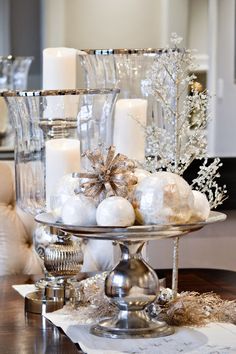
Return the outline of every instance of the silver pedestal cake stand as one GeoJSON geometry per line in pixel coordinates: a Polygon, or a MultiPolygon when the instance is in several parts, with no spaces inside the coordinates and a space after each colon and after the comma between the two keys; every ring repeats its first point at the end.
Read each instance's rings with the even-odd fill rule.
{"type": "Polygon", "coordinates": [[[209,218],[204,222],[198,222],[190,224],[180,224],[150,225],[126,227],[104,227],[98,226],[84,227],[80,226],[66,225],[56,221],[53,215],[49,213],[43,213],[36,216],[37,222],[57,228],[81,238],[91,238],[95,239],[116,241],[119,245],[121,250],[121,258],[119,262],[110,272],[106,278],[105,283],[105,294],[110,300],[119,310],[118,314],[115,317],[104,319],[91,327],[91,333],[99,336],[113,338],[132,338],[155,337],[166,336],[174,333],[174,329],[165,323],[150,318],[145,310],[146,307],[155,301],[159,291],[159,285],[158,278],[155,272],[142,257],[141,251],[146,242],[152,240],[172,237],[181,236],[200,229],[206,225],[216,222],[225,220],[226,215],[218,212],[211,212],[209,218]]]}

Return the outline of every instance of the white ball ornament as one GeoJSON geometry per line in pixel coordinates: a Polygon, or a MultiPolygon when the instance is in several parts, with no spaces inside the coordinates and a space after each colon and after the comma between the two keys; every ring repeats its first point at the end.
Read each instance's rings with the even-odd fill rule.
{"type": "Polygon", "coordinates": [[[210,206],[208,201],[206,195],[202,193],[199,191],[193,190],[194,200],[194,204],[192,212],[191,220],[192,222],[197,221],[204,221],[209,217],[210,211],[210,206]]]}
{"type": "Polygon", "coordinates": [[[67,200],[64,204],[62,208],[62,214],[61,212],[62,222],[65,224],[70,225],[83,226],[87,226],[96,225],[96,204],[93,200],[93,199],[85,196],[81,194],[76,195],[78,196],[73,196],[68,199],[67,200]]]}
{"type": "Polygon", "coordinates": [[[187,223],[191,217],[194,201],[192,190],[188,183],[180,176],[176,174],[168,172],[157,172],[148,177],[144,178],[136,187],[134,194],[132,203],[134,207],[137,221],[142,224],[156,224],[179,223],[187,223]]]}
{"type": "Polygon", "coordinates": [[[100,226],[115,226],[117,227],[122,226],[124,227],[133,225],[135,220],[135,213],[133,207],[129,201],[125,198],[116,196],[112,196],[103,200],[99,205],[97,209],[96,216],[97,224],[100,226]]]}
{"type": "Polygon", "coordinates": [[[72,177],[72,174],[66,174],[60,179],[55,188],[55,192],[50,196],[50,208],[53,214],[59,221],[61,217],[62,208],[64,204],[71,196],[75,196],[75,194],[74,190],[78,189],[79,185],[78,183],[78,179],[72,177]]]}
{"type": "Polygon", "coordinates": [[[139,183],[145,178],[152,175],[151,174],[149,171],[142,169],[136,168],[134,172],[134,174],[137,178],[138,179],[138,183],[139,183]]]}
{"type": "Polygon", "coordinates": [[[55,188],[56,194],[62,194],[70,196],[76,195],[75,194],[74,190],[79,188],[79,181],[78,179],[73,177],[72,174],[66,174],[60,179],[55,188]]]}

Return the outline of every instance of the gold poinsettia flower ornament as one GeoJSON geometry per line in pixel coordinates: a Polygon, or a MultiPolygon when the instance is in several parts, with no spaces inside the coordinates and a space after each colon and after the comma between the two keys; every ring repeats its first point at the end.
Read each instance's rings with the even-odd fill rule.
{"type": "Polygon", "coordinates": [[[92,151],[86,151],[84,155],[88,158],[91,164],[92,171],[76,173],[73,173],[73,177],[81,178],[82,180],[78,193],[82,193],[86,196],[91,197],[96,197],[103,193],[107,197],[115,195],[127,198],[133,186],[137,184],[137,178],[134,173],[136,166],[135,162],[124,155],[119,153],[115,154],[115,146],[110,146],[105,157],[99,149],[92,151]]]}

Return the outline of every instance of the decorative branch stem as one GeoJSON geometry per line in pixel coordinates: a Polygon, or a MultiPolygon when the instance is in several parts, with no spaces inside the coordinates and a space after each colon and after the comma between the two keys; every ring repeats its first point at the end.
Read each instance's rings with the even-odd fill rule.
{"type": "Polygon", "coordinates": [[[177,295],[178,291],[178,276],[179,258],[179,237],[175,237],[174,240],[173,257],[173,261],[172,278],[172,287],[173,295],[174,299],[177,295]]]}
{"type": "MultiPolygon", "coordinates": [[[[178,46],[182,39],[175,34],[172,34],[171,41],[174,47],[165,49],[162,55],[157,56],[147,77],[149,85],[148,91],[157,101],[160,106],[162,114],[162,124],[157,127],[147,137],[147,145],[152,153],[152,160],[149,160],[152,173],[153,172],[161,169],[181,175],[187,169],[194,159],[200,159],[207,156],[207,148],[205,131],[209,118],[208,110],[209,106],[207,90],[200,92],[193,88],[196,77],[193,73],[194,65],[194,59],[191,50],[179,48],[178,46]],[[193,85],[191,91],[191,96],[188,91],[189,85],[193,85]],[[189,117],[194,119],[191,124],[189,117]]],[[[193,180],[193,185],[198,185],[198,189],[207,195],[210,206],[213,207],[221,203],[225,198],[225,186],[219,188],[214,178],[218,177],[215,171],[216,167],[214,163],[209,169],[204,164],[199,173],[198,179],[193,180]]],[[[172,288],[174,293],[177,295],[178,275],[179,239],[177,236],[174,240],[173,261],[173,269],[172,288]]]]}

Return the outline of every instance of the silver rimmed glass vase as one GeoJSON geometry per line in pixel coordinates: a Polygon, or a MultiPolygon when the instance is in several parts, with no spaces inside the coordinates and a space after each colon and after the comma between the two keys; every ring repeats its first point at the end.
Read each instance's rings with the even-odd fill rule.
{"type": "Polygon", "coordinates": [[[112,133],[113,129],[112,110],[119,89],[103,89],[48,90],[27,92],[15,91],[2,92],[1,96],[5,98],[10,111],[11,121],[15,131],[15,155],[16,177],[16,197],[18,205],[27,212],[34,215],[46,210],[50,210],[50,198],[54,193],[54,189],[61,177],[67,174],[83,169],[83,160],[80,161],[80,156],[88,149],[92,150],[100,145],[106,147],[112,144],[112,133]]]}
{"type": "Polygon", "coordinates": [[[0,56],[0,90],[23,90],[27,89],[28,75],[31,64],[33,60],[33,57],[14,56],[11,55],[7,56],[0,56]]]}
{"type": "MultiPolygon", "coordinates": [[[[93,150],[99,146],[105,148],[112,144],[112,131],[113,127],[112,116],[112,110],[119,89],[97,89],[51,90],[31,91],[8,91],[0,93],[5,99],[10,111],[11,122],[15,132],[15,163],[16,197],[19,207],[31,215],[35,215],[45,211],[50,211],[54,208],[52,204],[57,196],[57,187],[65,176],[69,176],[74,172],[84,170],[83,161],[80,157],[88,149],[93,150]]],[[[48,287],[58,286],[58,279],[64,280],[78,273],[82,267],[83,257],[81,243],[72,236],[62,232],[58,233],[54,230],[40,225],[35,231],[34,242],[36,250],[43,260],[45,273],[49,279],[54,278],[54,283],[45,282],[48,287]]],[[[34,296],[28,303],[30,309],[35,300],[34,296]]],[[[41,310],[36,305],[36,312],[40,312],[41,310]]],[[[46,284],[43,280],[42,287],[46,284]]]]}
{"type": "MultiPolygon", "coordinates": [[[[143,49],[129,49],[84,49],[79,52],[79,57],[87,87],[119,87],[120,90],[114,111],[114,127],[113,140],[117,151],[125,154],[141,163],[143,165],[154,172],[159,164],[159,157],[163,156],[167,159],[172,157],[172,152],[167,150],[165,138],[167,134],[174,140],[175,132],[175,125],[165,119],[165,113],[156,97],[150,93],[149,84],[150,73],[155,60],[166,52],[162,49],[149,48],[143,49]],[[160,134],[160,131],[168,133],[160,134]]],[[[167,94],[170,101],[170,105],[174,105],[176,93],[173,83],[163,68],[160,73],[162,80],[169,89],[167,94]]],[[[178,278],[178,237],[175,241],[173,259],[173,283],[172,287],[176,293],[178,278]]]]}
{"type": "MultiPolygon", "coordinates": [[[[14,56],[11,55],[7,56],[0,56],[0,91],[11,90],[25,90],[27,89],[29,69],[33,60],[33,57],[14,56]]],[[[12,149],[14,144],[14,132],[12,128],[9,120],[7,108],[4,100],[0,97],[0,146],[5,148],[12,149]]]]}
{"type": "Polygon", "coordinates": [[[157,126],[161,124],[162,113],[160,106],[155,98],[149,94],[147,76],[156,57],[162,54],[163,50],[159,49],[146,48],[148,49],[87,49],[79,51],[79,59],[82,66],[87,87],[116,87],[120,88],[120,92],[114,111],[114,144],[119,152],[123,153],[143,163],[145,156],[152,156],[152,149],[148,142],[146,128],[148,126],[157,126]]]}

